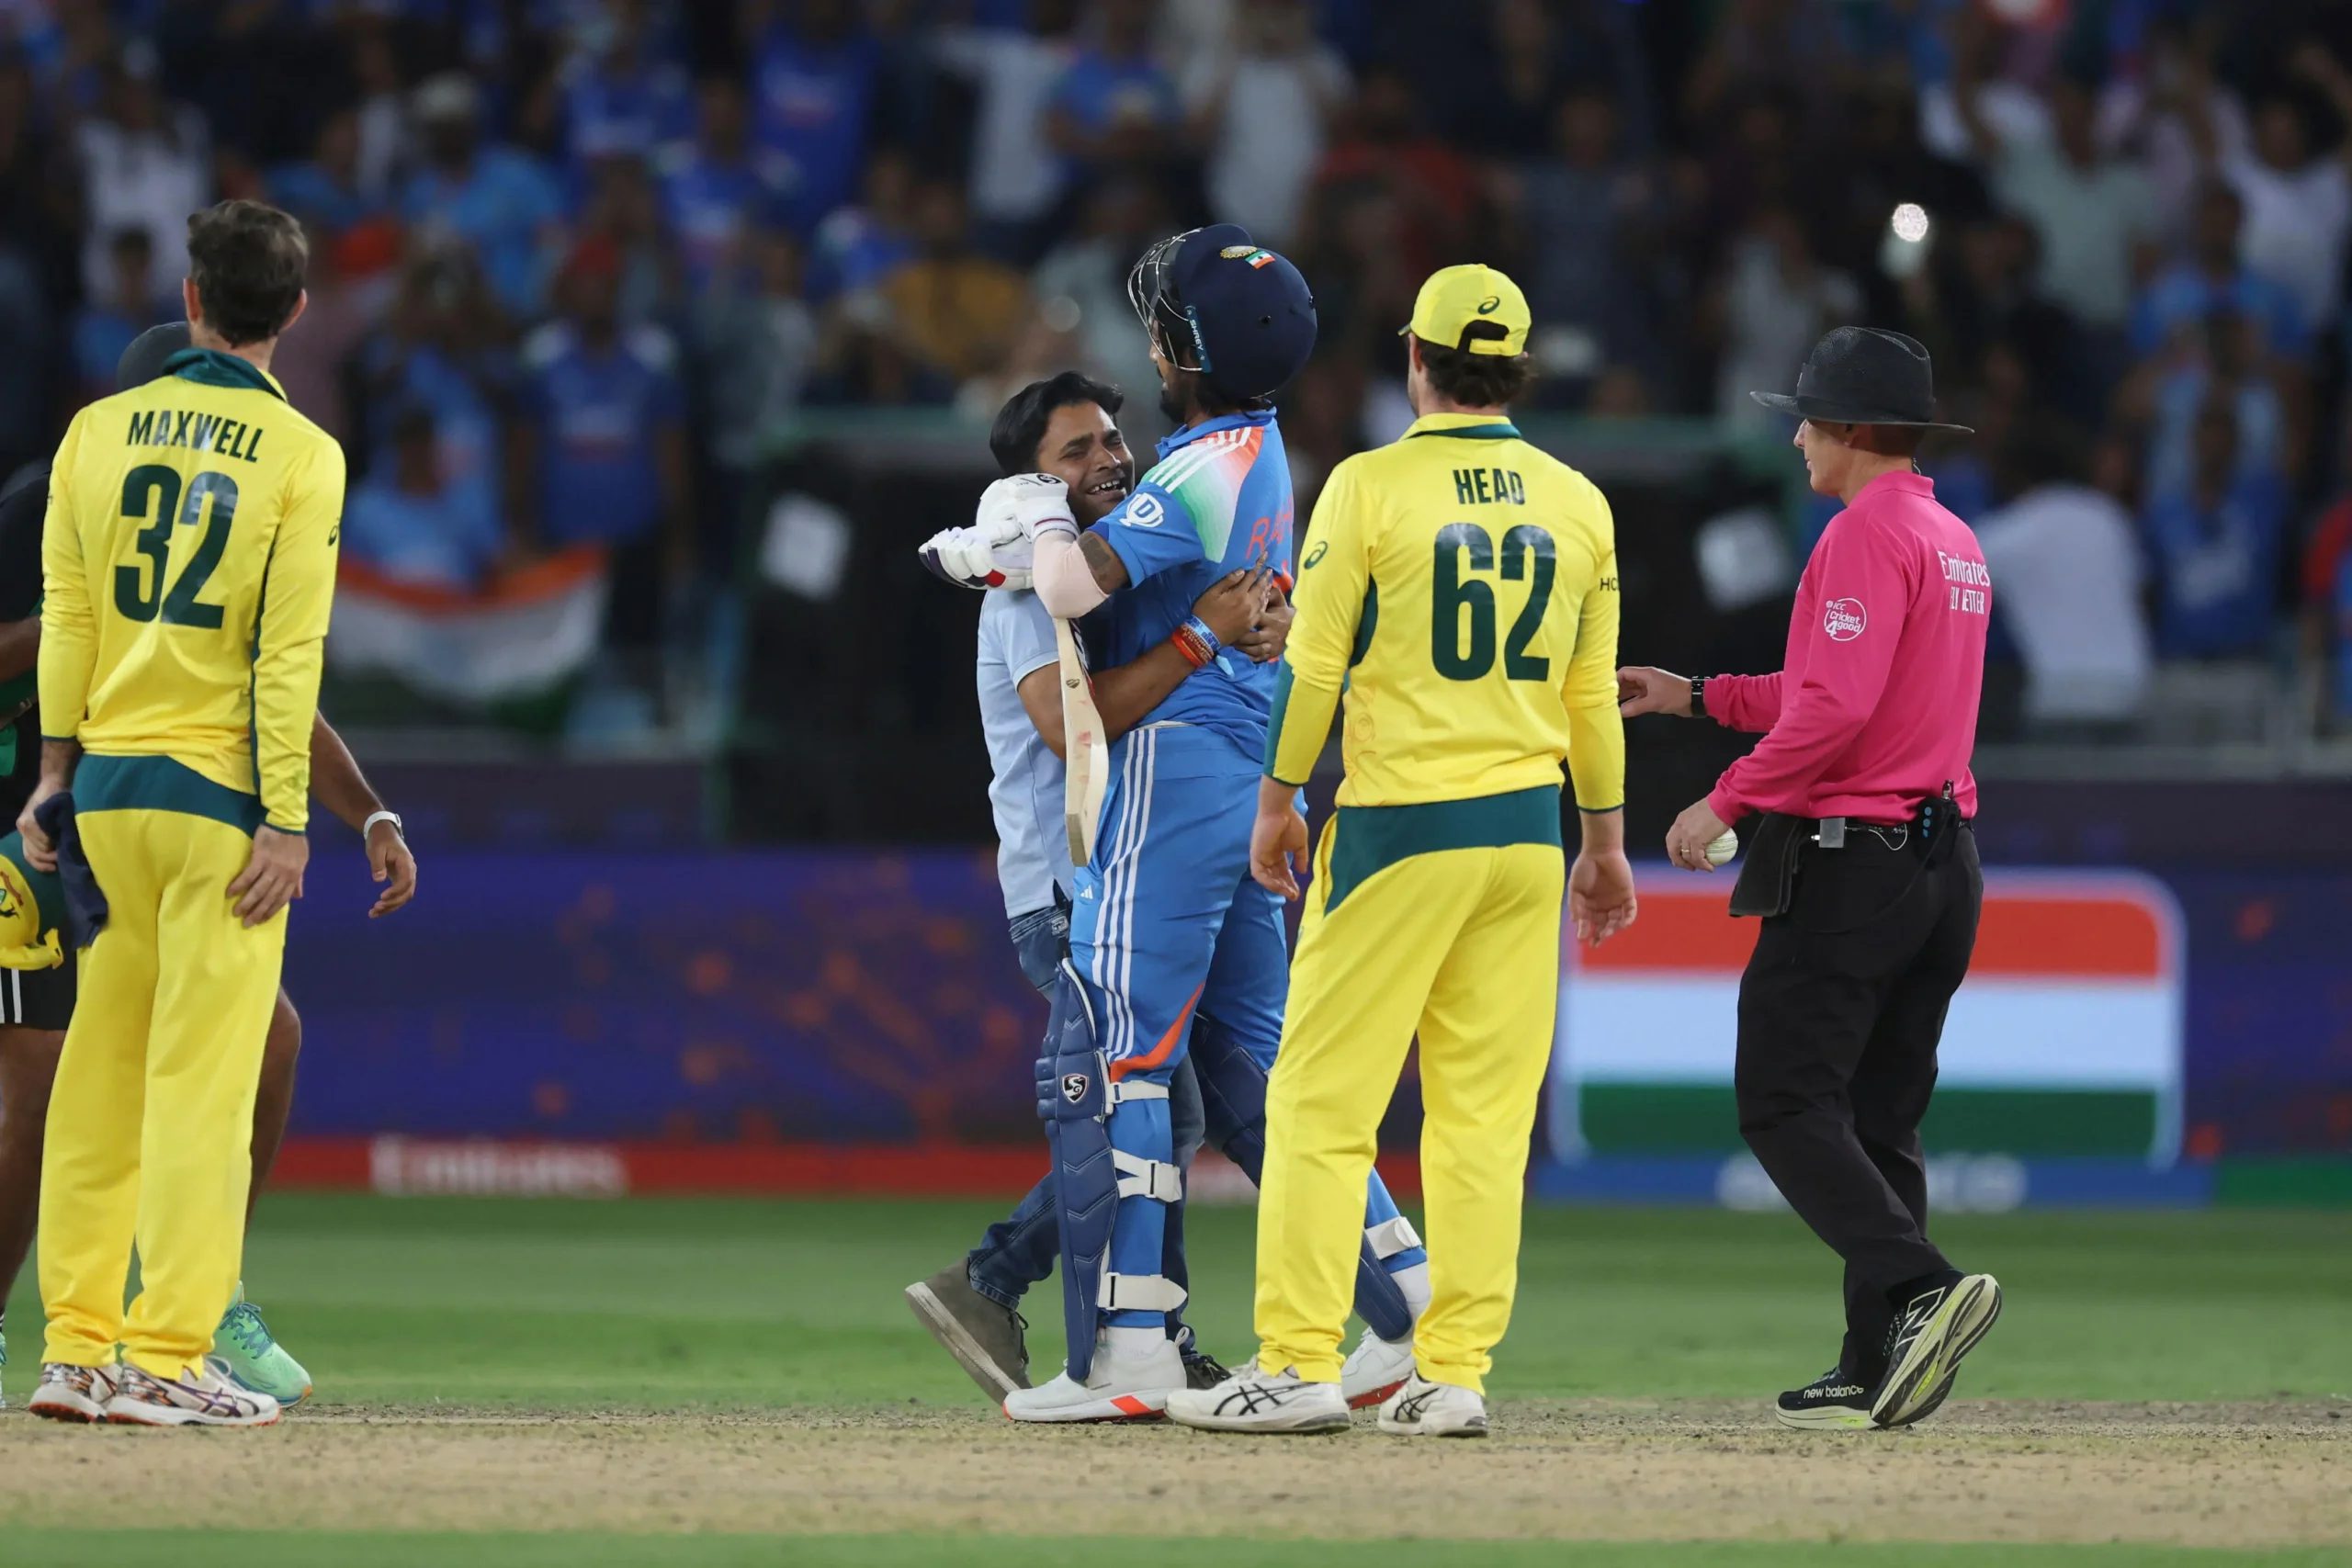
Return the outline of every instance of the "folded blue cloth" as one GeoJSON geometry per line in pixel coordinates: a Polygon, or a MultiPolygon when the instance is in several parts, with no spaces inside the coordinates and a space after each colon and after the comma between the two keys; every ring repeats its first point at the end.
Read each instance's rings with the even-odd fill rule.
{"type": "Polygon", "coordinates": [[[64,890],[66,934],[74,949],[88,947],[108,920],[108,907],[80,840],[71,792],[62,792],[42,802],[35,810],[36,822],[56,848],[59,876],[64,890]]]}

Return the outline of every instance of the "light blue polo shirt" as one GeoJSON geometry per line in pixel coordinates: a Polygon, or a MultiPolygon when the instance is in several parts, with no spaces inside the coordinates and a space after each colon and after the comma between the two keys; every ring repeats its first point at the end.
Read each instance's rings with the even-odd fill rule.
{"type": "Polygon", "coordinates": [[[1037,734],[1017,693],[1022,679],[1057,661],[1053,620],[1032,591],[998,589],[986,592],[979,617],[976,674],[978,703],[993,776],[989,791],[999,843],[998,872],[1009,918],[1053,905],[1057,885],[1067,893],[1074,882],[1063,819],[1064,766],[1037,734]]]}

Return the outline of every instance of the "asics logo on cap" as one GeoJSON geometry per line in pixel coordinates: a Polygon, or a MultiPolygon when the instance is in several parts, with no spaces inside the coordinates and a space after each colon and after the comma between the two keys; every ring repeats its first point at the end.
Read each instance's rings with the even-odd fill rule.
{"type": "Polygon", "coordinates": [[[1487,296],[1476,308],[1476,313],[1483,316],[1490,314],[1499,308],[1501,302],[1498,296],[1487,296]]]}

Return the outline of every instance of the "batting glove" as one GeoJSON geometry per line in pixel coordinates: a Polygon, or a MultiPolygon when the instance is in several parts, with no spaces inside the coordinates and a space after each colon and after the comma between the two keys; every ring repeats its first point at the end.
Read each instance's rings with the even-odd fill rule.
{"type": "Polygon", "coordinates": [[[982,496],[976,525],[993,545],[1014,534],[1033,540],[1043,533],[1057,531],[1075,536],[1078,532],[1065,481],[1050,474],[1014,475],[993,482],[982,496]]]}
{"type": "Polygon", "coordinates": [[[994,588],[1026,589],[1032,585],[1032,542],[1024,536],[992,546],[977,526],[945,529],[918,547],[924,568],[944,581],[978,591],[994,588]]]}

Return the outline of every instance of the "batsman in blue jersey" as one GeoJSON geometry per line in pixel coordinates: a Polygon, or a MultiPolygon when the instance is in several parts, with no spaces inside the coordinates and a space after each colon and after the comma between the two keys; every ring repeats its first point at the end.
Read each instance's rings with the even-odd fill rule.
{"type": "MultiPolygon", "coordinates": [[[[1286,941],[1280,900],[1251,880],[1247,850],[1277,671],[1227,649],[1191,609],[1202,591],[1236,569],[1291,573],[1292,490],[1271,395],[1301,369],[1316,340],[1315,303],[1296,268],[1233,225],[1216,225],[1159,242],[1136,265],[1129,294],[1149,337],[1164,411],[1179,426],[1134,494],[1080,535],[1063,482],[1042,475],[999,482],[977,525],[1011,570],[1028,573],[1049,613],[1085,623],[1096,663],[1118,666],[1172,638],[1197,667],[1111,750],[1112,778],[1091,863],[1077,870],[1070,943],[1038,1073],[1040,1111],[1056,1155],[1069,1357],[1062,1376],[1005,1397],[1006,1415],[1024,1422],[1157,1418],[1186,1371],[1165,1325],[1186,1293],[1161,1268],[1169,1207],[1182,1196],[1170,1122],[1169,1082],[1190,1052],[1211,1122],[1260,1129],[1288,987],[1286,941]]],[[[1351,1401],[1374,1404],[1411,1372],[1412,1322],[1428,1297],[1426,1254],[1375,1175],[1369,1192],[1361,1309],[1370,1325],[1344,1380],[1351,1401]]],[[[1255,1176],[1262,1133],[1227,1151],[1255,1176]]]]}

